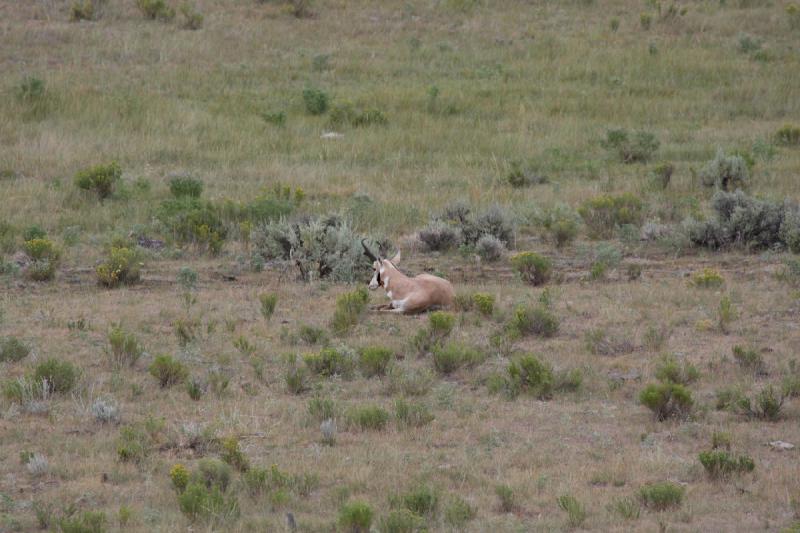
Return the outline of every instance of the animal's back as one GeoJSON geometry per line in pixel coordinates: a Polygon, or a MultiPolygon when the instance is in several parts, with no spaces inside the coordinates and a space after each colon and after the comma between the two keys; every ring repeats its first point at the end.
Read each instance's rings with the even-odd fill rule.
{"type": "Polygon", "coordinates": [[[447,306],[451,305],[455,296],[455,292],[451,283],[440,277],[428,274],[420,274],[414,278],[422,286],[433,295],[438,305],[447,306]]]}

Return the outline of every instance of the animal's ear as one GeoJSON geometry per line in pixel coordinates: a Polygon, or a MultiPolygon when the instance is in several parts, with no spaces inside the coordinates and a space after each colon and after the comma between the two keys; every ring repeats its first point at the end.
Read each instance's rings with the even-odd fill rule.
{"type": "Polygon", "coordinates": [[[399,264],[399,263],[401,259],[401,252],[398,248],[398,250],[396,254],[390,261],[394,264],[399,264]]]}

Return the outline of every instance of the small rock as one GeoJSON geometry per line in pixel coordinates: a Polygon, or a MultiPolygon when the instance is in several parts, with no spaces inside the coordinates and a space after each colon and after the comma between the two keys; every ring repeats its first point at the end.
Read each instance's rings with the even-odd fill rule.
{"type": "Polygon", "coordinates": [[[322,139],[333,139],[342,138],[344,135],[340,133],[336,132],[323,132],[321,136],[322,139]]]}
{"type": "Polygon", "coordinates": [[[772,448],[780,451],[793,449],[795,446],[794,444],[778,440],[776,441],[772,441],[768,443],[772,448]]]}

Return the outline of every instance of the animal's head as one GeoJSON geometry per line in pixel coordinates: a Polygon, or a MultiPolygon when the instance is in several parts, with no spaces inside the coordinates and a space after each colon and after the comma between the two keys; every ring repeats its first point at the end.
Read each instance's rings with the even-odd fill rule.
{"type": "Polygon", "coordinates": [[[400,261],[401,255],[400,251],[390,260],[385,259],[373,253],[368,247],[363,238],[361,242],[364,250],[364,254],[373,261],[373,275],[369,285],[369,290],[374,290],[384,285],[384,281],[382,275],[386,273],[387,268],[393,268],[400,261]]]}

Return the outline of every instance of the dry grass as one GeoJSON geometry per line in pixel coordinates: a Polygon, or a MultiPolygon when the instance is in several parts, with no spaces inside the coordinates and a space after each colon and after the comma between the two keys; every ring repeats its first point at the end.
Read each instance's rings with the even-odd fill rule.
{"type": "MultiPolygon", "coordinates": [[[[796,324],[798,293],[775,278],[782,255],[702,254],[676,258],[649,244],[618,242],[626,259],[642,265],[642,279],[628,282],[621,265],[600,281],[588,281],[592,246],[583,239],[558,251],[538,237],[531,214],[561,201],[574,207],[599,192],[633,192],[644,199],[648,218],[674,222],[702,207],[709,194],[692,175],[718,148],[751,150],[757,158],[751,192],[772,198],[795,197],[800,151],[778,147],[772,157],[759,155],[777,129],[800,115],[796,29],[789,29],[782,1],[741,10],[736,2],[692,2],[686,15],[665,21],[641,1],[490,2],[465,0],[390,2],[318,0],[310,18],[294,18],[281,2],[196,1],[205,23],[197,32],[143,19],[132,1],[108,0],[97,22],[70,23],[68,1],[0,2],[0,219],[18,230],[37,223],[66,250],[56,281],[39,284],[0,274],[0,336],[17,336],[33,349],[19,362],[0,362],[0,385],[23,375],[51,356],[71,361],[83,371],[76,391],[30,403],[0,397],[0,531],[36,528],[35,506],[104,511],[109,530],[173,531],[187,528],[168,474],[175,462],[193,468],[202,455],[220,454],[190,443],[186,427],[209,427],[220,437],[236,436],[251,465],[319,477],[310,495],[294,489],[252,498],[234,482],[242,513],[215,526],[226,531],[282,531],[291,511],[301,531],[331,531],[343,502],[366,500],[380,519],[390,512],[390,497],[424,484],[437,489],[441,509],[427,520],[432,531],[548,531],[570,528],[556,498],[570,493],[587,509],[583,528],[600,531],[669,530],[732,531],[779,530],[800,519],[797,449],[778,453],[765,443],[780,439],[800,446],[800,403],[788,398],[780,421],[767,422],[715,409],[715,391],[734,384],[752,396],[769,383],[778,384],[800,348],[796,324]],[[473,311],[461,314],[451,338],[485,350],[486,362],[439,377],[417,398],[436,418],[415,428],[390,420],[385,430],[365,431],[347,425],[347,413],[356,406],[379,405],[394,414],[393,372],[384,377],[310,377],[309,391],[292,395],[285,384],[288,357],[320,351],[294,338],[303,323],[328,330],[338,296],[354,287],[323,282],[296,283],[292,272],[246,271],[247,243],[230,241],[215,259],[172,248],[146,256],[141,284],[108,291],[97,286],[93,269],[112,233],[160,235],[151,208],[166,196],[169,174],[179,172],[202,178],[207,197],[243,200],[278,182],[305,189],[307,213],[345,212],[359,231],[385,232],[399,243],[453,199],[483,207],[498,202],[519,218],[516,247],[553,257],[555,281],[546,286],[561,328],[554,338],[525,337],[514,342],[514,351],[533,353],[559,371],[581,369],[584,383],[577,392],[556,392],[550,401],[491,394],[489,384],[508,368],[507,346],[490,342],[517,305],[539,300],[543,292],[516,279],[506,258],[488,268],[456,253],[436,255],[403,248],[405,269],[445,273],[461,292],[483,292],[497,298],[492,318],[473,311]],[[665,352],[694,364],[702,375],[690,386],[697,408],[689,419],[658,422],[637,400],[665,352]],[[345,129],[341,139],[320,139],[328,120],[305,113],[301,93],[308,85],[323,88],[335,99],[384,110],[388,125],[345,129]],[[97,398],[114,398],[124,425],[163,416],[166,429],[150,455],[138,465],[118,461],[119,425],[95,421],[90,408],[97,398]],[[641,485],[668,480],[685,485],[688,494],[681,508],[627,520],[608,506],[621,498],[634,498],[641,485]],[[723,484],[708,480],[697,458],[719,430],[731,434],[734,451],[754,457],[755,471],[723,484]],[[652,165],[625,165],[603,151],[599,141],[611,127],[654,131],[662,144],[652,165]],[[129,194],[100,203],[72,186],[75,171],[117,159],[129,194]],[[193,402],[183,384],[162,389],[146,368],[160,354],[173,354],[208,388],[193,402]],[[146,352],[131,369],[109,363],[107,333],[115,323],[134,334],[146,352]],[[307,404],[314,397],[333,399],[338,429],[334,446],[326,445],[307,404]],[[531,161],[550,183],[514,190],[505,179],[513,160],[531,161]],[[769,373],[760,376],[740,370],[730,353],[736,344],[760,349],[769,373]],[[447,525],[443,508],[456,495],[474,507],[475,517],[461,526],[447,525]],[[24,75],[46,82],[41,109],[14,96],[24,75]],[[602,355],[587,351],[586,334],[598,329],[627,348],[602,355]],[[707,267],[720,270],[725,286],[700,290],[687,283],[688,275],[707,267]],[[737,52],[740,31],[765,39],[768,61],[737,52]],[[659,160],[676,166],[665,191],[653,188],[648,173],[659,160]],[[50,471],[34,477],[19,459],[26,450],[46,456],[50,471]],[[199,272],[199,287],[186,295],[175,279],[184,264],[199,272]],[[502,512],[494,488],[505,484],[514,491],[514,512],[502,512]],[[722,332],[717,309],[726,294],[737,311],[722,332]],[[174,332],[178,321],[195,325],[196,339],[183,346],[174,332]],[[278,295],[273,317],[263,319],[259,294],[278,295]],[[284,127],[269,124],[260,115],[284,111],[284,127]],[[669,334],[662,346],[647,340],[649,328],[669,334]],[[639,26],[643,10],[655,16],[649,32],[639,26]],[[366,208],[352,197],[359,192],[373,198],[366,208]],[[149,191],[133,187],[139,177],[152,184],[149,191]],[[132,512],[124,528],[118,518],[125,507],[132,512]]],[[[354,349],[377,344],[397,353],[396,368],[434,371],[430,357],[418,358],[409,341],[428,320],[368,312],[352,331],[331,341],[354,349]]]]}

